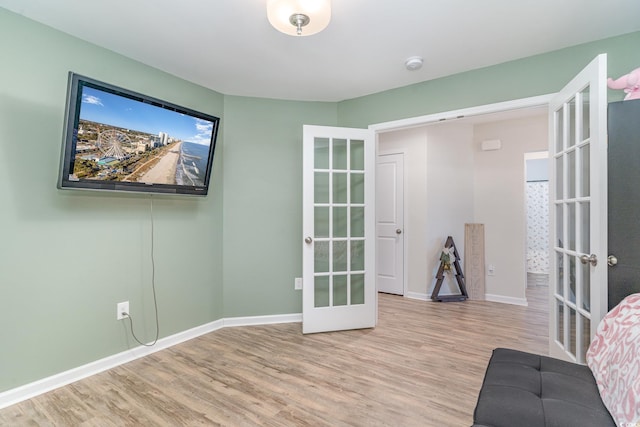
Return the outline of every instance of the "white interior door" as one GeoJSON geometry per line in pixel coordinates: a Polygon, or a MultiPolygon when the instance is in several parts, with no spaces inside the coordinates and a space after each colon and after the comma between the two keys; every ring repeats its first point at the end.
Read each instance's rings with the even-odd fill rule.
{"type": "Polygon", "coordinates": [[[599,55],[559,93],[550,102],[549,116],[550,132],[551,177],[550,211],[551,227],[550,325],[550,355],[584,364],[586,351],[598,325],[607,310],[607,163],[606,140],[606,55],[599,55]]]}
{"type": "Polygon", "coordinates": [[[377,298],[375,283],[375,142],[372,130],[304,125],[303,131],[303,333],[309,333],[374,327],[376,322],[377,298]]]}
{"type": "Polygon", "coordinates": [[[376,168],[376,252],[377,258],[376,279],[378,291],[393,294],[404,295],[404,180],[404,154],[388,154],[378,156],[376,168]]]}

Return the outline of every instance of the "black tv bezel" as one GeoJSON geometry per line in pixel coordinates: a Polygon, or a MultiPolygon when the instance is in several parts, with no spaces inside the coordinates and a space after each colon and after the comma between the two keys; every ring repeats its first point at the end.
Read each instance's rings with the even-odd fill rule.
{"type": "Polygon", "coordinates": [[[93,190],[100,191],[146,193],[204,196],[208,194],[213,166],[218,131],[220,123],[220,118],[166,101],[71,72],[69,72],[62,147],[60,170],[58,184],[59,189],[93,190]],[[213,127],[204,182],[202,186],[195,186],[170,184],[112,181],[105,181],[86,179],[70,179],[70,173],[73,169],[76,151],[77,135],[82,97],[82,89],[85,86],[113,94],[208,121],[213,122],[213,127]]]}

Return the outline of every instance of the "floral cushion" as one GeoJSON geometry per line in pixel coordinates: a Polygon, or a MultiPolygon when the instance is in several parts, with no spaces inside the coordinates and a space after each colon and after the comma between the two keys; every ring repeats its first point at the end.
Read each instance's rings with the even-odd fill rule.
{"type": "Polygon", "coordinates": [[[627,297],[606,315],[598,326],[597,332],[587,352],[587,363],[596,380],[602,400],[614,419],[618,427],[640,427],[640,292],[627,297]]]}

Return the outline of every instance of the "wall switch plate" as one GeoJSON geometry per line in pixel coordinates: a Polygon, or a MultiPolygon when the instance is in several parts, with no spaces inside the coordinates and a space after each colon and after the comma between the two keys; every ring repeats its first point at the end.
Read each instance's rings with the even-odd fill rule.
{"type": "Polygon", "coordinates": [[[295,278],[294,289],[297,290],[301,290],[302,288],[302,278],[295,278]]]}
{"type": "Polygon", "coordinates": [[[487,275],[490,276],[494,276],[495,274],[495,266],[490,264],[487,269],[487,275]]]}
{"type": "Polygon", "coordinates": [[[116,318],[117,320],[121,320],[125,318],[126,316],[122,313],[129,313],[129,301],[124,301],[126,302],[121,302],[117,304],[117,314],[116,318]]]}

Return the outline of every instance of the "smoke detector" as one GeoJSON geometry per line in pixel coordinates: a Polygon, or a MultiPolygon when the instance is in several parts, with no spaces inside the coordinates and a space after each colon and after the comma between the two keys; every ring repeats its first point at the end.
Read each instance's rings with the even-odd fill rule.
{"type": "Polygon", "coordinates": [[[405,64],[406,69],[410,71],[414,71],[419,69],[422,67],[423,63],[423,58],[419,56],[413,56],[406,59],[405,64]]]}

